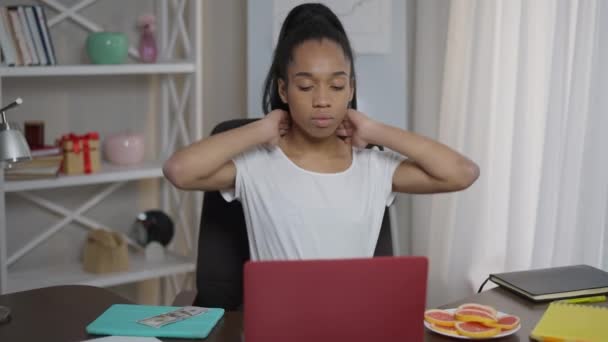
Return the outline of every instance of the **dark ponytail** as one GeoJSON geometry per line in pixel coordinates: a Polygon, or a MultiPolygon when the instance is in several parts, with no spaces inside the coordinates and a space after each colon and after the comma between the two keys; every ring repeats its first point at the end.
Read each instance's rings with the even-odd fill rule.
{"type": "MultiPolygon", "coordinates": [[[[310,3],[297,6],[292,9],[284,20],[277,42],[272,63],[265,80],[262,102],[262,107],[264,114],[276,109],[288,110],[288,105],[281,100],[278,90],[278,80],[283,79],[287,84],[287,67],[293,56],[293,51],[295,47],[304,42],[312,39],[317,40],[328,39],[341,46],[345,56],[351,63],[351,84],[355,84],[356,78],[353,52],[346,33],[338,17],[327,6],[317,3],[310,3]]],[[[355,88],[350,107],[356,109],[357,105],[355,88]]]]}

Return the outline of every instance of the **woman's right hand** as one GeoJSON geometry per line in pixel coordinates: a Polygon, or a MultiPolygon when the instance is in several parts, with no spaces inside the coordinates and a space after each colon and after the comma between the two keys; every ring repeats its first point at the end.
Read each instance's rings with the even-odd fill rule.
{"type": "Polygon", "coordinates": [[[263,119],[267,128],[268,135],[268,139],[266,142],[267,145],[273,146],[277,145],[281,137],[285,135],[289,130],[291,125],[291,121],[288,112],[280,109],[275,109],[266,115],[263,119]]]}

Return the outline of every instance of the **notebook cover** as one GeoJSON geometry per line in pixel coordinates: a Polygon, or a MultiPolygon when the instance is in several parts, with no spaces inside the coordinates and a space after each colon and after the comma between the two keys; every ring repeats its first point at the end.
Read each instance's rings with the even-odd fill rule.
{"type": "Polygon", "coordinates": [[[531,334],[531,338],[541,341],[570,341],[603,342],[608,341],[608,308],[604,307],[599,307],[560,303],[551,303],[535,327],[531,334]]]}
{"type": "Polygon", "coordinates": [[[114,304],[85,328],[89,334],[153,337],[188,338],[206,338],[224,314],[224,309],[218,308],[210,308],[207,312],[190,318],[163,326],[159,328],[150,327],[136,322],[139,320],[178,309],[180,307],[168,306],[155,306],[123,304],[114,304]]]}
{"type": "Polygon", "coordinates": [[[516,292],[533,300],[545,300],[566,298],[593,294],[608,293],[608,272],[586,265],[575,265],[570,266],[513,272],[490,275],[490,280],[501,286],[516,292]]]}

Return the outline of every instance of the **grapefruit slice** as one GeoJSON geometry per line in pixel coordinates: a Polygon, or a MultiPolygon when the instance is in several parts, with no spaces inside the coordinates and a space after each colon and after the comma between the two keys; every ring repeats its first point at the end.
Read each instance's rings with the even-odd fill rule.
{"type": "Polygon", "coordinates": [[[454,316],[458,321],[469,322],[477,322],[487,324],[496,323],[497,319],[494,316],[487,312],[473,309],[459,309],[455,311],[454,316]]]}
{"type": "Polygon", "coordinates": [[[458,307],[458,309],[472,309],[486,312],[490,314],[494,317],[496,318],[497,316],[497,312],[493,307],[485,305],[474,303],[466,303],[468,304],[463,304],[458,307]]]}
{"type": "Polygon", "coordinates": [[[453,327],[455,323],[455,318],[453,314],[447,311],[443,310],[435,309],[425,311],[424,317],[426,321],[434,325],[446,327],[453,327]]]}
{"type": "Polygon", "coordinates": [[[520,320],[518,316],[512,315],[507,315],[498,319],[497,322],[493,323],[483,323],[487,325],[487,326],[501,328],[499,329],[506,330],[510,330],[516,327],[520,324],[520,320]]]}
{"type": "Polygon", "coordinates": [[[492,337],[498,335],[501,331],[501,329],[496,327],[489,327],[482,324],[478,322],[456,322],[455,327],[459,333],[461,335],[473,338],[485,338],[492,337]]]}
{"type": "Polygon", "coordinates": [[[433,329],[443,333],[458,336],[459,334],[459,333],[456,328],[452,326],[453,327],[442,326],[434,324],[431,324],[431,325],[433,329]]]}

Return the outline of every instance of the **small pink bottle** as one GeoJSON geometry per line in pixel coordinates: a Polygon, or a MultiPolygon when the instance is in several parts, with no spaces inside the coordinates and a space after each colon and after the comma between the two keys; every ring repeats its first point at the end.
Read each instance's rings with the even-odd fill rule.
{"type": "Polygon", "coordinates": [[[149,14],[140,16],[138,20],[138,25],[141,31],[139,46],[139,50],[140,60],[145,63],[152,63],[156,62],[157,56],[157,49],[156,40],[154,35],[155,25],[155,17],[149,14]]]}

